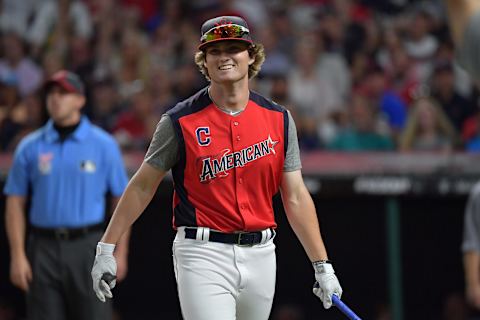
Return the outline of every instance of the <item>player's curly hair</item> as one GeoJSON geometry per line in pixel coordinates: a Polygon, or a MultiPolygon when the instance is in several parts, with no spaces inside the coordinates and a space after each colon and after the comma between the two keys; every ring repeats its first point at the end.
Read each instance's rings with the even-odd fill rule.
{"type": "MultiPolygon", "coordinates": [[[[248,50],[250,57],[254,57],[254,62],[249,66],[248,75],[249,79],[250,79],[257,75],[260,70],[262,65],[265,60],[264,46],[258,43],[253,45],[249,46],[248,50]]],[[[201,73],[205,76],[208,81],[210,81],[210,79],[207,68],[204,66],[205,60],[205,51],[201,50],[195,53],[195,63],[199,69],[201,73]]]]}

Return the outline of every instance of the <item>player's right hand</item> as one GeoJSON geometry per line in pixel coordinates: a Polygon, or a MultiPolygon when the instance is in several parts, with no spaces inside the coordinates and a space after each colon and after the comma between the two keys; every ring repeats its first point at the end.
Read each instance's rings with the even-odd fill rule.
{"type": "Polygon", "coordinates": [[[116,282],[115,278],[117,269],[117,265],[114,257],[113,252],[115,248],[115,245],[106,243],[98,242],[97,247],[95,259],[91,273],[93,282],[93,288],[97,296],[100,301],[105,302],[107,297],[112,299],[113,295],[111,291],[115,286],[116,282]],[[109,280],[109,276],[111,277],[109,280]]]}
{"type": "Polygon", "coordinates": [[[313,264],[315,272],[315,277],[316,281],[314,285],[313,292],[323,303],[324,309],[329,309],[332,305],[332,297],[334,293],[340,299],[343,291],[335,274],[332,264],[325,262],[327,263],[313,264]]]}
{"type": "Polygon", "coordinates": [[[10,265],[10,278],[12,283],[17,287],[26,292],[28,292],[29,288],[29,284],[32,279],[32,272],[30,264],[26,256],[24,255],[17,257],[12,257],[10,265]]]}

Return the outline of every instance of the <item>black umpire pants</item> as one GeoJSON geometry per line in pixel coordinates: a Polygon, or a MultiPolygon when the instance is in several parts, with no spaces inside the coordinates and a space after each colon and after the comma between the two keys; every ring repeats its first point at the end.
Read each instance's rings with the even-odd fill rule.
{"type": "Polygon", "coordinates": [[[30,235],[28,244],[27,253],[32,269],[33,277],[27,297],[27,320],[109,320],[112,316],[112,309],[111,302],[102,303],[96,296],[92,288],[91,271],[95,254],[96,245],[102,235],[102,231],[94,231],[74,239],[57,239],[35,234],[30,235]]]}

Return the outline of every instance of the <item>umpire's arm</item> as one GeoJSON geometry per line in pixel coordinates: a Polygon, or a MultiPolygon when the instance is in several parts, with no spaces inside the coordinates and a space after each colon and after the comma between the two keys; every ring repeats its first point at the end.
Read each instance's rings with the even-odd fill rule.
{"type": "Polygon", "coordinates": [[[280,187],[283,204],[289,222],[291,226],[306,252],[311,261],[328,260],[327,253],[321,235],[315,207],[312,199],[304,183],[300,170],[288,172],[283,172],[282,182],[280,187]]]}
{"type": "Polygon", "coordinates": [[[122,236],[142,213],[145,209],[152,199],[160,183],[168,172],[157,169],[145,162],[143,162],[141,166],[131,179],[119,201],[107,228],[102,238],[101,242],[114,244],[118,243],[122,236]]]}
{"type": "Polygon", "coordinates": [[[6,203],[6,211],[5,220],[7,237],[9,242],[11,259],[10,266],[10,278],[13,284],[24,291],[28,291],[30,282],[32,278],[32,270],[25,251],[26,225],[25,209],[26,205],[26,196],[8,195],[6,203]]]}

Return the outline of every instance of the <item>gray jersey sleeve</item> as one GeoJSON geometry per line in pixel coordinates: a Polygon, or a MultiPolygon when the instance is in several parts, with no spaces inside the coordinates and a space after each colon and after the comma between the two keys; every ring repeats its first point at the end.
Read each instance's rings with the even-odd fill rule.
{"type": "Polygon", "coordinates": [[[456,48],[456,58],[459,64],[469,72],[471,76],[475,78],[476,80],[480,80],[480,12],[476,12],[470,19],[467,24],[461,44],[456,48]]]}
{"type": "Polygon", "coordinates": [[[469,197],[466,208],[464,219],[463,239],[462,246],[462,251],[465,252],[471,251],[480,252],[480,183],[477,183],[472,190],[469,197]]]}
{"type": "Polygon", "coordinates": [[[178,160],[178,142],[171,118],[168,115],[164,114],[158,123],[151,142],[145,157],[144,161],[156,168],[165,171],[167,171],[173,167],[178,160]]]}
{"type": "Polygon", "coordinates": [[[294,121],[289,111],[287,111],[289,120],[288,133],[288,143],[286,155],[284,164],[283,171],[287,172],[294,171],[298,170],[302,168],[301,163],[299,148],[298,141],[296,126],[294,121]]]}

